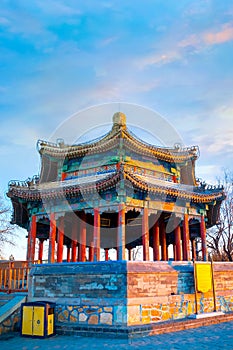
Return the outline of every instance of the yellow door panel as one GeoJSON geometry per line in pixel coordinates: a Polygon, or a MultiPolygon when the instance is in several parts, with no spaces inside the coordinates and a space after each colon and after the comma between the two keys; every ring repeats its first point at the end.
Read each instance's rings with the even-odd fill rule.
{"type": "Polygon", "coordinates": [[[49,335],[53,334],[54,330],[54,314],[50,314],[52,315],[48,315],[48,323],[47,328],[48,326],[48,331],[47,335],[49,335]]]}
{"type": "Polygon", "coordinates": [[[38,306],[34,306],[34,310],[33,327],[33,335],[38,336],[44,336],[44,307],[38,306]]]}
{"type": "Polygon", "coordinates": [[[23,306],[22,319],[22,334],[27,335],[32,335],[32,329],[33,311],[33,307],[31,306],[23,306]]]}
{"type": "Polygon", "coordinates": [[[213,286],[212,277],[212,271],[211,264],[209,263],[195,263],[196,273],[197,290],[198,292],[202,292],[204,293],[212,290],[213,286]]]}

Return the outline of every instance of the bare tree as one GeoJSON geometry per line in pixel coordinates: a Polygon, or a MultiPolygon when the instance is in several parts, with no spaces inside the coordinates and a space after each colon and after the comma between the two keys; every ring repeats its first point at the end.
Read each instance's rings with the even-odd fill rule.
{"type": "Polygon", "coordinates": [[[233,173],[228,170],[224,171],[223,179],[219,181],[224,187],[226,198],[223,202],[220,209],[220,216],[219,221],[217,225],[207,231],[207,244],[210,252],[210,256],[216,261],[233,261],[233,173]]]}
{"type": "Polygon", "coordinates": [[[3,255],[3,248],[5,244],[8,244],[13,246],[15,245],[14,238],[14,226],[10,224],[10,218],[11,212],[9,208],[4,204],[2,200],[0,200],[0,256],[2,259],[3,255]]]}

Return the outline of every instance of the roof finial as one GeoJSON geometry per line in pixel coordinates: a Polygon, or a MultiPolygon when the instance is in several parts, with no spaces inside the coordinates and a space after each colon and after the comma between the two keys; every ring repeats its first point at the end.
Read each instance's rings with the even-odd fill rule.
{"type": "Polygon", "coordinates": [[[114,114],[113,117],[113,124],[115,125],[122,126],[126,126],[126,116],[125,114],[121,112],[118,112],[114,114]]]}

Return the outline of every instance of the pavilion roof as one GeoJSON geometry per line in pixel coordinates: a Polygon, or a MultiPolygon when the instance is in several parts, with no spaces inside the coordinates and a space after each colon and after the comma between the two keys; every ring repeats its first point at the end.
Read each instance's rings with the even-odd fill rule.
{"type": "Polygon", "coordinates": [[[141,191],[179,198],[199,203],[208,203],[216,200],[220,200],[224,199],[223,187],[205,186],[191,186],[158,179],[152,176],[135,174],[129,171],[128,172],[123,164],[120,169],[110,173],[79,177],[68,180],[43,183],[23,184],[11,182],[9,186],[8,196],[12,198],[15,197],[23,199],[26,201],[34,201],[43,200],[43,198],[50,198],[73,197],[82,194],[100,192],[116,186],[119,181],[125,181],[126,186],[128,186],[130,182],[134,188],[141,191]]]}
{"type": "Polygon", "coordinates": [[[136,136],[127,128],[125,115],[119,112],[114,114],[113,119],[113,128],[106,134],[104,136],[92,141],[73,145],[68,145],[60,141],[56,143],[40,140],[38,141],[37,146],[38,150],[41,155],[45,155],[60,159],[69,158],[74,158],[86,155],[87,154],[97,154],[119,147],[120,140],[124,139],[124,145],[131,150],[145,155],[149,155],[161,160],[172,162],[183,162],[189,160],[194,160],[198,158],[199,154],[199,150],[198,146],[194,146],[186,148],[176,147],[171,148],[155,146],[147,143],[136,136]]]}

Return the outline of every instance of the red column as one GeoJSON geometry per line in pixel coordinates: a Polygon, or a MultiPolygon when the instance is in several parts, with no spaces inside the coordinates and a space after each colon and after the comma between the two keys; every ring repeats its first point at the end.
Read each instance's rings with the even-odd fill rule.
{"type": "Polygon", "coordinates": [[[28,237],[27,242],[27,247],[26,260],[29,261],[30,259],[31,240],[31,235],[30,230],[31,232],[31,226],[29,229],[27,239],[28,237]]]}
{"type": "Polygon", "coordinates": [[[109,249],[106,248],[105,251],[105,261],[108,261],[109,259],[109,249]]]}
{"type": "Polygon", "coordinates": [[[69,262],[70,262],[70,248],[71,247],[67,246],[67,257],[66,261],[69,262]]]}
{"type": "Polygon", "coordinates": [[[31,220],[30,229],[28,235],[28,244],[27,259],[29,262],[33,262],[35,258],[35,252],[36,234],[36,216],[34,215],[32,215],[31,220]]]}
{"type": "Polygon", "coordinates": [[[77,262],[77,245],[78,229],[78,221],[76,215],[72,223],[72,234],[71,251],[71,258],[72,262],[77,262]]]}
{"type": "Polygon", "coordinates": [[[159,246],[160,248],[159,233],[159,220],[157,220],[153,226],[152,228],[153,242],[153,260],[155,261],[159,261],[160,259],[160,253],[159,246]]]}
{"type": "Polygon", "coordinates": [[[175,262],[177,260],[176,255],[176,246],[174,242],[173,247],[173,256],[175,262]]]}
{"type": "Polygon", "coordinates": [[[196,261],[196,243],[195,239],[192,239],[191,244],[192,242],[192,260],[195,261],[196,261]]]}
{"type": "Polygon", "coordinates": [[[77,260],[77,240],[72,240],[71,247],[71,258],[72,262],[76,262],[77,260]]]}
{"type": "Polygon", "coordinates": [[[125,260],[125,208],[123,204],[119,204],[118,219],[117,239],[117,260],[125,260]]]}
{"type": "Polygon", "coordinates": [[[181,230],[179,224],[175,229],[175,260],[179,261],[183,260],[181,258],[181,230]]]}
{"type": "Polygon", "coordinates": [[[93,237],[94,249],[94,261],[100,261],[100,216],[99,209],[95,208],[94,211],[94,233],[93,237]]]}
{"type": "Polygon", "coordinates": [[[64,217],[62,216],[59,221],[58,231],[57,248],[57,262],[62,262],[63,258],[63,252],[64,234],[64,217]]]}
{"type": "Polygon", "coordinates": [[[89,248],[89,261],[93,262],[94,260],[94,242],[91,242],[89,248]]]}
{"type": "Polygon", "coordinates": [[[206,227],[204,215],[201,215],[200,231],[201,231],[202,248],[202,257],[203,261],[207,261],[207,255],[206,238],[206,227]]]}
{"type": "Polygon", "coordinates": [[[50,216],[50,226],[49,241],[49,245],[48,262],[50,263],[54,263],[55,246],[56,232],[56,226],[55,213],[51,213],[50,216]]]}
{"type": "Polygon", "coordinates": [[[142,225],[142,235],[143,253],[143,260],[145,261],[149,261],[149,237],[148,212],[148,208],[144,208],[143,210],[142,225]]]}
{"type": "Polygon", "coordinates": [[[44,241],[43,239],[39,239],[39,246],[38,255],[38,259],[40,262],[41,263],[42,263],[43,257],[43,247],[44,241]]]}
{"type": "Polygon", "coordinates": [[[190,256],[189,241],[189,221],[188,214],[184,214],[183,227],[183,261],[190,260],[190,256]]]}
{"type": "Polygon", "coordinates": [[[162,259],[163,261],[167,261],[168,257],[167,259],[167,255],[166,238],[166,231],[164,219],[162,218],[160,221],[160,235],[161,247],[161,251],[162,259]]]}
{"type": "Polygon", "coordinates": [[[86,261],[86,220],[85,222],[86,218],[85,212],[84,214],[83,212],[80,218],[80,232],[79,249],[79,261],[84,262],[86,261]]]}

